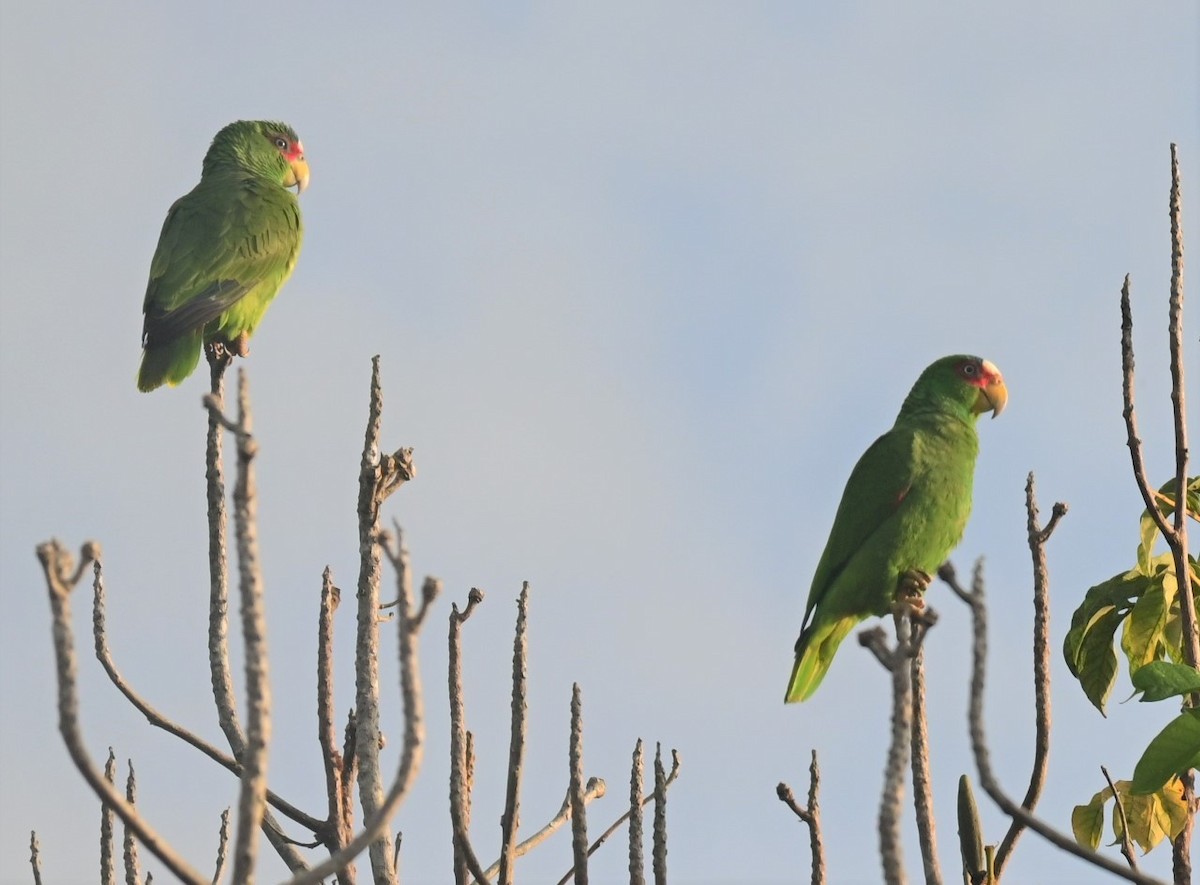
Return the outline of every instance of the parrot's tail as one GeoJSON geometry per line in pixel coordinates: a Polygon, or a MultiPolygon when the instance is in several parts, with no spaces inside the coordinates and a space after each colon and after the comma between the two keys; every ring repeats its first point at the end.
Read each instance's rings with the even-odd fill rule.
{"type": "Polygon", "coordinates": [[[157,343],[148,342],[144,349],[137,379],[138,390],[145,392],[152,391],[165,383],[171,386],[177,385],[191,374],[197,366],[201,352],[202,330],[157,343]]]}
{"type": "Polygon", "coordinates": [[[784,703],[800,702],[808,699],[819,687],[833,659],[839,645],[861,619],[853,614],[831,622],[820,624],[810,624],[801,634],[796,646],[796,658],[784,703]]]}

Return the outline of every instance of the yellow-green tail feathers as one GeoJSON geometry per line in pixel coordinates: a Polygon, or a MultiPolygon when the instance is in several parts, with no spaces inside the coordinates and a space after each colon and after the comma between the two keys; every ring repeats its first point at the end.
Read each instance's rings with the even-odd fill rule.
{"type": "Polygon", "coordinates": [[[196,330],[195,332],[171,339],[160,344],[149,345],[143,350],[142,359],[137,378],[138,389],[143,392],[152,391],[165,383],[171,386],[176,386],[191,374],[198,364],[201,350],[202,330],[196,330]]]}
{"type": "Polygon", "coordinates": [[[807,699],[817,690],[830,666],[839,645],[862,618],[855,615],[849,615],[840,619],[823,624],[812,624],[802,634],[797,643],[795,662],[784,703],[800,702],[807,699]]]}

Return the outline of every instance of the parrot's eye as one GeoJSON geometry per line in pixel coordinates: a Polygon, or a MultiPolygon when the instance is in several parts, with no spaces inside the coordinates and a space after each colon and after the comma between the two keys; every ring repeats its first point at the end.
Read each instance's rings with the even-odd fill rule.
{"type": "Polygon", "coordinates": [[[278,136],[274,138],[274,143],[277,148],[281,150],[287,150],[288,146],[287,140],[282,137],[278,136]]]}
{"type": "Polygon", "coordinates": [[[961,370],[963,375],[967,377],[972,377],[977,374],[978,370],[975,364],[971,363],[968,363],[963,365],[961,370]]]}

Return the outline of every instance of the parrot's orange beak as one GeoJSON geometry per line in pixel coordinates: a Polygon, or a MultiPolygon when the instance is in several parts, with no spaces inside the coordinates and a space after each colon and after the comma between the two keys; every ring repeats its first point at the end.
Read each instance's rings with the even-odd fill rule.
{"type": "Polygon", "coordinates": [[[1007,403],[1008,397],[1007,389],[1000,372],[996,366],[985,359],[982,363],[982,376],[980,380],[984,382],[980,389],[974,408],[977,414],[988,411],[992,411],[992,418],[997,417],[1004,409],[1007,403]]]}
{"type": "Polygon", "coordinates": [[[288,172],[283,181],[284,187],[297,187],[297,194],[301,193],[307,188],[310,178],[309,168],[305,159],[301,156],[293,160],[290,160],[288,172]]]}

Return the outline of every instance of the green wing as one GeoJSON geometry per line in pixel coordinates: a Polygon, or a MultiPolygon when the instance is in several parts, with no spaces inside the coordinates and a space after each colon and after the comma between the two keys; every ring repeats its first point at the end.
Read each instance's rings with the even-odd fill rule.
{"type": "Polygon", "coordinates": [[[850,559],[862,548],[886,520],[894,515],[911,488],[916,470],[916,435],[911,428],[896,427],[879,437],[860,458],[849,477],[827,542],[815,572],[806,606],[803,625],[808,626],[816,608],[824,599],[850,559]]]}
{"type": "Polygon", "coordinates": [[[878,609],[879,580],[864,580],[863,568],[871,569],[873,556],[858,557],[870,545],[888,546],[888,523],[895,518],[912,487],[916,471],[917,440],[912,428],[896,427],[877,439],[859,459],[848,480],[829,537],[815,573],[806,606],[802,630],[796,645],[795,662],[785,698],[786,702],[804,701],[817,690],[839,646],[855,625],[878,609]],[[856,562],[855,573],[839,581],[852,562],[856,562]]]}
{"type": "Polygon", "coordinates": [[[177,384],[195,369],[206,327],[217,321],[207,338],[220,327],[229,339],[250,331],[293,268],[302,235],[298,205],[293,195],[273,182],[249,176],[209,176],[172,206],[165,220],[153,260],[144,302],[143,361],[137,386],[146,391],[165,383],[177,384]],[[230,315],[237,316],[237,328],[228,328],[230,315]]]}

